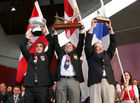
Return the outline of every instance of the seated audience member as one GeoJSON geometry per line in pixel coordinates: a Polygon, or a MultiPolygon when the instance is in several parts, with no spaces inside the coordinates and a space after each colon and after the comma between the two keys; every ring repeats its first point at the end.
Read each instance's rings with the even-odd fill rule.
{"type": "Polygon", "coordinates": [[[133,81],[133,85],[134,85],[138,86],[138,82],[135,78],[133,81]]]}
{"type": "Polygon", "coordinates": [[[21,89],[21,96],[24,96],[25,92],[25,88],[22,84],[21,89]]]}
{"type": "Polygon", "coordinates": [[[0,102],[5,103],[6,103],[6,102],[8,98],[8,96],[6,90],[6,84],[5,83],[1,83],[0,86],[0,102]]]}
{"type": "Polygon", "coordinates": [[[131,103],[134,103],[134,98],[136,102],[137,103],[139,103],[139,95],[137,86],[132,84],[132,78],[131,74],[127,71],[125,71],[124,74],[126,81],[125,83],[122,75],[121,80],[121,84],[118,84],[116,88],[117,94],[119,98],[121,101],[121,103],[130,103],[130,100],[128,95],[127,90],[129,91],[130,97],[132,102],[131,103]]]}
{"type": "MultiPolygon", "coordinates": [[[[140,88],[139,81],[135,79],[133,81],[133,85],[136,85],[138,89],[139,95],[140,93],[140,88]]],[[[140,95],[139,98],[140,100],[140,95]]]]}
{"type": "Polygon", "coordinates": [[[13,93],[12,92],[12,88],[13,87],[9,86],[7,88],[7,93],[8,97],[11,97],[13,93]]]}
{"type": "Polygon", "coordinates": [[[13,95],[10,97],[8,99],[6,103],[23,103],[23,98],[20,94],[21,90],[20,92],[20,87],[19,86],[15,86],[13,89],[13,95]]]}

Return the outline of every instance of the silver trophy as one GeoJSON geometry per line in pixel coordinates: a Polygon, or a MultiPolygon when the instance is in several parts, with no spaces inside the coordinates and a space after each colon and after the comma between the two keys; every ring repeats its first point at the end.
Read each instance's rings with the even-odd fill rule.
{"type": "Polygon", "coordinates": [[[45,27],[46,23],[46,19],[45,19],[42,17],[33,17],[29,19],[29,23],[32,30],[33,31],[31,31],[34,36],[39,36],[43,34],[43,31],[45,27]]]}

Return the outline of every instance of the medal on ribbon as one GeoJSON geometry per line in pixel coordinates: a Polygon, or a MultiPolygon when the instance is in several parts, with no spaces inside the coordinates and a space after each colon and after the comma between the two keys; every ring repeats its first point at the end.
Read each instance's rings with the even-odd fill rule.
{"type": "Polygon", "coordinates": [[[40,56],[41,60],[44,61],[45,61],[45,57],[44,56],[40,56]]]}
{"type": "Polygon", "coordinates": [[[78,58],[77,54],[73,54],[74,59],[78,59],[78,58]]]}

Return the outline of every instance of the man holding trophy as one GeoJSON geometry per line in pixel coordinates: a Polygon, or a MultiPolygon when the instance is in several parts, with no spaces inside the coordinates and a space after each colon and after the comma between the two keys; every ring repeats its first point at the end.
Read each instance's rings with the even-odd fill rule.
{"type": "MultiPolygon", "coordinates": [[[[56,29],[54,33],[55,48],[58,58],[56,63],[55,76],[55,81],[57,81],[56,94],[56,102],[59,103],[67,103],[67,100],[69,100],[69,103],[80,103],[80,83],[84,81],[82,70],[82,64],[80,60],[80,58],[82,54],[84,43],[84,39],[83,26],[80,27],[79,41],[75,50],[74,47],[72,43],[70,42],[64,45],[64,48],[59,46],[57,33],[56,29]]],[[[75,28],[70,25],[69,27],[69,23],[67,24],[61,24],[57,27],[60,28],[75,28]],[[60,27],[63,26],[65,27],[60,27]]]]}
{"type": "Polygon", "coordinates": [[[54,51],[54,47],[53,40],[50,34],[49,33],[46,37],[49,42],[48,49],[46,52],[44,52],[45,48],[45,44],[42,42],[41,41],[36,44],[36,54],[30,53],[27,47],[28,42],[31,38],[35,36],[39,36],[43,34],[45,34],[45,29],[46,21],[44,18],[38,17],[34,17],[29,20],[31,29],[30,34],[26,35],[26,36],[23,40],[20,45],[20,49],[21,49],[23,55],[28,63],[27,71],[26,76],[25,76],[23,85],[25,86],[26,90],[25,89],[24,103],[48,103],[48,87],[53,84],[52,77],[50,69],[50,65],[51,61],[54,51]]]}
{"type": "Polygon", "coordinates": [[[90,94],[90,103],[114,103],[115,91],[114,87],[115,83],[114,73],[113,72],[111,64],[111,60],[115,52],[116,46],[117,46],[113,29],[112,30],[111,22],[110,20],[106,21],[102,19],[98,20],[97,18],[93,18],[91,22],[91,27],[87,34],[85,42],[85,51],[86,57],[88,64],[89,69],[88,76],[89,96],[90,94]],[[104,22],[109,31],[110,35],[110,44],[107,50],[108,51],[104,51],[103,49],[103,45],[99,42],[94,43],[94,45],[91,44],[93,36],[93,30],[95,27],[97,22],[104,22]]]}

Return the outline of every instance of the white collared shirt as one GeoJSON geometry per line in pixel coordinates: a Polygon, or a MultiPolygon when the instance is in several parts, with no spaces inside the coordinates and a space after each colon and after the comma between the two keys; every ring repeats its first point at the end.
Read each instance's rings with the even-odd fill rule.
{"type": "Polygon", "coordinates": [[[14,98],[18,98],[19,95],[14,95],[14,98]]]}
{"type": "Polygon", "coordinates": [[[25,92],[24,93],[23,91],[21,95],[24,96],[25,92]]]}
{"type": "MultiPolygon", "coordinates": [[[[138,89],[136,85],[133,85],[134,86],[133,90],[134,88],[134,94],[135,98],[139,98],[139,96],[138,89]]],[[[117,84],[116,89],[117,94],[118,93],[122,91],[120,87],[120,84],[117,84]]],[[[131,84],[128,88],[128,90],[131,90],[132,88],[132,86],[131,84]]],[[[123,84],[122,86],[122,90],[124,88],[123,84]]]]}
{"type": "Polygon", "coordinates": [[[69,68],[66,70],[64,67],[64,66],[66,59],[66,55],[64,55],[61,62],[60,73],[61,76],[76,76],[76,74],[73,67],[71,63],[69,64],[69,68]]]}
{"type": "Polygon", "coordinates": [[[20,95],[14,95],[14,102],[17,103],[18,101],[18,96],[20,95]]]}
{"type": "Polygon", "coordinates": [[[105,77],[106,76],[106,72],[104,68],[103,73],[103,77],[105,77]]]}

